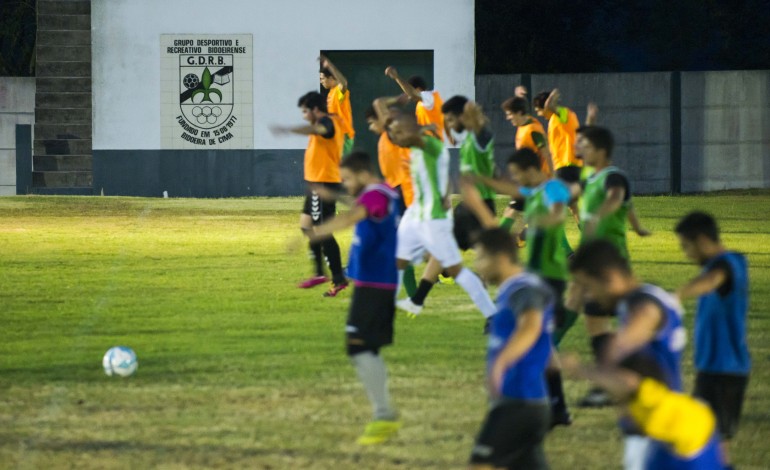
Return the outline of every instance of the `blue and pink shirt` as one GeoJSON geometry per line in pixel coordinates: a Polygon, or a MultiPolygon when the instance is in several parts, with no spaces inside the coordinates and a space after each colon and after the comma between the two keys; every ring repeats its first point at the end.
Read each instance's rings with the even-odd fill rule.
{"type": "Polygon", "coordinates": [[[363,189],[355,204],[365,207],[368,216],[356,224],[350,250],[348,268],[348,277],[354,280],[357,287],[368,287],[391,290],[395,290],[398,285],[398,277],[396,265],[396,251],[397,229],[399,220],[398,201],[399,195],[386,184],[372,184],[363,189]]]}

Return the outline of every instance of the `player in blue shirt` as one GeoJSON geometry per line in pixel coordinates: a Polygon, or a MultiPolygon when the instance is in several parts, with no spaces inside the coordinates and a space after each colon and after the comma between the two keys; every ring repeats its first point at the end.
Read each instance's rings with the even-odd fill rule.
{"type": "Polygon", "coordinates": [[[552,345],[551,337],[554,294],[548,285],[539,277],[526,271],[517,261],[517,243],[507,231],[496,228],[481,232],[475,245],[476,255],[475,269],[488,281],[499,286],[496,303],[497,313],[491,317],[487,363],[491,406],[471,454],[471,468],[547,469],[543,445],[550,423],[550,407],[544,373],[550,357],[552,345]]]}
{"type": "MultiPolygon", "coordinates": [[[[682,321],[683,312],[677,299],[666,291],[654,285],[641,283],[632,273],[628,260],[614,244],[605,240],[597,239],[582,244],[571,260],[570,267],[575,283],[595,302],[603,309],[616,315],[619,321],[619,328],[599,354],[600,362],[605,365],[623,367],[664,383],[670,390],[681,392],[681,357],[686,341],[686,334],[682,321]]],[[[626,469],[645,469],[645,457],[651,449],[651,443],[627,418],[619,423],[626,436],[625,440],[624,463],[626,469]]]]}
{"type": "Polygon", "coordinates": [[[398,194],[376,176],[373,160],[365,152],[351,152],[341,162],[341,175],[344,187],[356,200],[351,210],[314,229],[313,240],[330,236],[335,231],[355,225],[348,266],[348,276],[353,280],[355,285],[346,326],[346,341],[347,351],[372,404],[374,417],[358,440],[358,444],[367,445],[382,443],[394,435],[401,426],[389,397],[386,366],[379,349],[392,343],[395,308],[395,293],[398,283],[395,257],[398,220],[398,194]]]}
{"type": "Polygon", "coordinates": [[[702,212],[692,212],[680,220],[675,229],[683,251],[687,257],[703,267],[701,273],[677,290],[677,295],[682,299],[698,297],[697,310],[695,318],[695,335],[694,356],[697,373],[694,395],[706,401],[715,412],[722,440],[722,449],[726,464],[729,464],[729,442],[737,430],[751,367],[751,362],[747,341],[747,329],[746,320],[749,301],[747,260],[742,254],[728,250],[721,242],[718,225],[712,216],[702,212]]]}

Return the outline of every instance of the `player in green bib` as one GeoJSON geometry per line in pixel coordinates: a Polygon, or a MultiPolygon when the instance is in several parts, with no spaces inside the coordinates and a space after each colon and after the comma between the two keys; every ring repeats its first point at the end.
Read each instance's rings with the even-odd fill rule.
{"type": "MultiPolygon", "coordinates": [[[[526,242],[527,258],[527,269],[543,278],[554,291],[556,301],[554,306],[555,328],[553,335],[554,344],[558,346],[565,333],[574,324],[578,313],[566,309],[564,305],[564,296],[568,275],[567,257],[568,251],[564,243],[567,209],[572,199],[571,190],[562,180],[549,178],[542,170],[541,160],[539,155],[529,148],[522,148],[514,153],[508,160],[508,170],[514,182],[481,178],[481,182],[493,187],[498,191],[516,198],[525,198],[524,219],[528,226],[526,242]]],[[[554,360],[549,366],[546,372],[552,402],[552,425],[568,425],[572,422],[564,398],[558,362],[554,360]]],[[[469,192],[473,192],[473,188],[464,187],[463,194],[469,207],[473,207],[474,213],[484,209],[481,204],[472,202],[469,192]]],[[[496,220],[489,211],[485,226],[496,225],[496,220]]]]}
{"type": "MultiPolygon", "coordinates": [[[[581,246],[590,240],[601,239],[608,241],[618,248],[623,257],[628,259],[629,255],[627,245],[627,220],[631,206],[631,192],[628,178],[621,170],[612,165],[612,154],[614,143],[613,135],[608,129],[596,126],[586,126],[578,129],[576,148],[579,156],[583,158],[585,165],[593,167],[593,173],[582,183],[579,204],[581,235],[581,246]]],[[[595,359],[599,363],[604,347],[611,337],[613,312],[605,310],[597,303],[592,301],[584,302],[585,293],[570,285],[567,305],[576,310],[583,306],[586,327],[595,359]]],[[[586,407],[610,405],[608,394],[599,389],[594,389],[580,401],[580,405],[586,407]]]]}

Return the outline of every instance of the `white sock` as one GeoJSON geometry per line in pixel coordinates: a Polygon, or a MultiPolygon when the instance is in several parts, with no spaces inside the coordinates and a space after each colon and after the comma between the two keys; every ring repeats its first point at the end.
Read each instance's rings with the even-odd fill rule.
{"type": "Polygon", "coordinates": [[[495,314],[497,309],[494,304],[480,279],[472,272],[468,268],[463,268],[455,278],[456,283],[460,285],[468,294],[471,299],[481,312],[485,318],[489,318],[495,314]]]}
{"type": "Polygon", "coordinates": [[[398,269],[398,284],[397,288],[395,292],[395,297],[397,301],[399,296],[399,295],[404,283],[404,276],[405,270],[403,269],[398,269]]]}
{"type": "Polygon", "coordinates": [[[380,355],[369,351],[353,355],[351,359],[358,375],[365,388],[369,399],[372,405],[374,418],[376,420],[386,420],[391,421],[397,419],[397,412],[391,407],[387,381],[387,370],[384,361],[380,355]]]}

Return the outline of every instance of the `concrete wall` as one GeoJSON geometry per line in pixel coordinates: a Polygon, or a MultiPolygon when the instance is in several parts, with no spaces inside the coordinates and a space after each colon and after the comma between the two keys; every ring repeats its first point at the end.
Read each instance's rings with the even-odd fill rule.
{"type": "Polygon", "coordinates": [[[725,72],[682,73],[682,191],[689,192],[744,188],[770,188],[770,71],[731,71],[725,72]]]}
{"type": "Polygon", "coordinates": [[[35,77],[0,77],[0,195],[16,195],[16,124],[34,124],[35,96],[35,77]]]}
{"type": "Polygon", "coordinates": [[[474,0],[421,0],[419,11],[412,0],[395,0],[377,3],[357,0],[337,0],[325,3],[312,0],[263,1],[245,0],[223,0],[216,2],[201,0],[173,1],[143,0],[93,0],[92,9],[94,150],[156,150],[160,148],[160,84],[158,78],[160,63],[159,39],[161,34],[176,33],[222,34],[253,34],[253,81],[254,149],[302,149],[307,139],[299,137],[277,138],[268,131],[268,124],[302,123],[296,105],[297,97],[310,90],[318,90],[318,55],[320,50],[434,50],[435,86],[445,95],[461,93],[474,97],[474,0]],[[420,14],[430,15],[440,11],[440,21],[435,21],[420,14]]]}
{"type": "Polygon", "coordinates": [[[561,90],[564,104],[576,111],[581,121],[585,120],[586,106],[589,101],[595,101],[600,109],[599,124],[609,127],[616,137],[615,162],[629,173],[634,192],[641,194],[670,192],[672,187],[671,172],[672,151],[681,151],[681,191],[689,192],[753,188],[770,188],[770,71],[732,71],[728,72],[681,72],[680,88],[672,89],[672,73],[594,74],[556,75],[511,75],[477,76],[477,100],[488,110],[497,134],[498,162],[503,163],[507,154],[513,149],[514,130],[504,119],[500,104],[513,93],[515,85],[529,83],[531,95],[557,87],[561,90]],[[678,129],[672,129],[672,114],[681,114],[681,124],[678,129]],[[672,111],[672,94],[676,103],[677,93],[681,98],[681,105],[672,111]],[[672,148],[672,141],[681,135],[681,147],[672,148]]]}
{"type": "Polygon", "coordinates": [[[530,82],[530,95],[555,88],[560,88],[563,104],[576,112],[581,123],[585,121],[587,104],[591,101],[596,102],[600,109],[599,124],[612,128],[616,139],[615,163],[628,172],[635,193],[657,193],[670,191],[669,155],[670,151],[670,73],[636,73],[632,74],[609,74],[535,75],[529,76],[515,75],[477,76],[477,98],[492,117],[492,123],[497,134],[497,160],[502,163],[514,147],[515,130],[504,118],[500,105],[504,100],[513,95],[514,87],[526,81],[530,82]]]}

